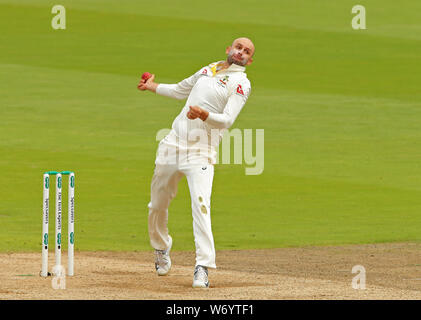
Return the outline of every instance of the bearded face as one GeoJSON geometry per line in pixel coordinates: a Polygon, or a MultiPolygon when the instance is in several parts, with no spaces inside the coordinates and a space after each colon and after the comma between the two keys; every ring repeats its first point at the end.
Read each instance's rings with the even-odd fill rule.
{"type": "Polygon", "coordinates": [[[234,64],[242,66],[245,66],[247,63],[249,59],[248,57],[244,57],[241,52],[242,51],[232,47],[227,56],[227,62],[230,64],[234,64]]]}

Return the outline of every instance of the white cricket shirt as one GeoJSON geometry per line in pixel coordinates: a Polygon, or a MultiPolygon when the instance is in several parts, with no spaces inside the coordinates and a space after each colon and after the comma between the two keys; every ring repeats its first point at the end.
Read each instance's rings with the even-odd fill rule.
{"type": "Polygon", "coordinates": [[[170,97],[181,100],[187,98],[186,102],[180,113],[173,122],[171,131],[160,143],[188,150],[192,148],[200,149],[205,152],[206,156],[212,164],[216,162],[216,149],[225,131],[231,127],[249,97],[251,89],[250,83],[245,72],[245,67],[233,64],[226,69],[221,70],[224,61],[211,63],[211,64],[200,69],[198,72],[176,84],[159,84],[156,90],[157,94],[170,97]],[[209,112],[208,118],[204,121],[198,118],[193,120],[187,119],[187,113],[189,110],[189,106],[198,106],[209,112]]]}

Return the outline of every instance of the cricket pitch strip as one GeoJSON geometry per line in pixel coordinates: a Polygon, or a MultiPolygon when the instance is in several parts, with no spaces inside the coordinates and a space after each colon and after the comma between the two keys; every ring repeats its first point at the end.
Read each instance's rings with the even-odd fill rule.
{"type": "Polygon", "coordinates": [[[14,300],[19,299],[99,299],[156,299],[160,300],[185,299],[197,300],[202,299],[298,300],[307,299],[313,300],[332,299],[394,299],[417,300],[421,299],[421,243],[389,243],[379,244],[270,249],[217,251],[217,270],[209,269],[210,289],[192,289],[192,284],[194,265],[194,252],[171,252],[173,266],[168,276],[158,277],[154,271],[154,251],[144,252],[75,252],[75,276],[65,278],[65,289],[52,289],[52,277],[44,278],[39,276],[41,265],[41,253],[0,253],[0,299],[14,300]],[[351,272],[355,265],[363,266],[366,273],[366,289],[354,289],[352,285],[353,279],[356,275],[351,272]]]}

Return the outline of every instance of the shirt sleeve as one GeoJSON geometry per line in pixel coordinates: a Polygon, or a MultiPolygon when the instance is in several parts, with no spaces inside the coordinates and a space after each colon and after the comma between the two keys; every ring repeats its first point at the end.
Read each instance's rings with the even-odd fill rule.
{"type": "Polygon", "coordinates": [[[226,129],[230,128],[239,114],[246,102],[249,96],[251,91],[251,87],[250,83],[248,79],[239,83],[238,83],[236,87],[230,96],[222,114],[209,112],[209,115],[205,122],[217,128],[222,129],[226,129]]]}
{"type": "Polygon", "coordinates": [[[159,84],[156,89],[156,93],[160,95],[182,100],[188,97],[193,87],[197,81],[200,76],[201,72],[207,67],[204,67],[197,72],[191,76],[187,78],[176,84],[159,84]]]}

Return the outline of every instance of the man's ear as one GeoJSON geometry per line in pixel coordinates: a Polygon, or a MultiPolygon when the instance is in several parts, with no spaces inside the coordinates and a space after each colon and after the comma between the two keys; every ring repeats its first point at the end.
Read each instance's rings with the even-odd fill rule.
{"type": "Polygon", "coordinates": [[[250,65],[253,61],[253,60],[251,57],[246,64],[246,65],[250,65]]]}
{"type": "Polygon", "coordinates": [[[228,46],[226,49],[226,54],[228,54],[231,50],[231,46],[228,46]]]}

